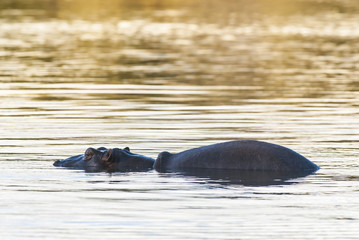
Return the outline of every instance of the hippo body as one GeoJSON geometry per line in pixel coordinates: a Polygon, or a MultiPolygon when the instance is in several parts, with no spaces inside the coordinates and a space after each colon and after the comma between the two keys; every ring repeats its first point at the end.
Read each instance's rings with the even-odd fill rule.
{"type": "Polygon", "coordinates": [[[176,154],[172,154],[168,152],[163,152],[158,155],[154,167],[158,172],[175,171],[179,171],[187,169],[226,169],[252,171],[276,171],[299,172],[315,172],[319,167],[298,153],[292,150],[282,146],[265,142],[250,140],[240,140],[220,143],[191,149],[176,154]]]}

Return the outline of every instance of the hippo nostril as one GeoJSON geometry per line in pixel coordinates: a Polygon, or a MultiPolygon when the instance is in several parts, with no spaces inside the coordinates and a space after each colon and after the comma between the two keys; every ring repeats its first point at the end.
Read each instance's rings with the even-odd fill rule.
{"type": "Polygon", "coordinates": [[[53,164],[55,166],[61,166],[61,161],[60,160],[56,160],[53,164]]]}
{"type": "Polygon", "coordinates": [[[88,148],[85,152],[85,156],[84,160],[87,161],[92,160],[90,159],[94,156],[95,152],[94,154],[94,149],[92,148],[88,148]]]}

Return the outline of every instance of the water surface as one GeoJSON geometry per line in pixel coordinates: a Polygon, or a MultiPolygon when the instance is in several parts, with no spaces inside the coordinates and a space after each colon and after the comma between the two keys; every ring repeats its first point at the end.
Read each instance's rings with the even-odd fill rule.
{"type": "Polygon", "coordinates": [[[356,239],[359,233],[359,164],[358,160],[359,122],[359,53],[357,20],[359,16],[359,7],[355,0],[337,1],[296,0],[256,1],[199,1],[96,1],[32,1],[18,0],[0,2],[0,168],[0,235],[2,239],[137,239],[141,238],[164,239],[356,239]],[[306,177],[291,179],[267,186],[252,186],[242,182],[230,183],[226,180],[171,173],[89,173],[52,167],[53,161],[84,152],[88,146],[129,147],[135,152],[155,158],[160,151],[178,152],[194,147],[236,139],[256,139],[289,146],[322,167],[317,173],[306,177]]]}

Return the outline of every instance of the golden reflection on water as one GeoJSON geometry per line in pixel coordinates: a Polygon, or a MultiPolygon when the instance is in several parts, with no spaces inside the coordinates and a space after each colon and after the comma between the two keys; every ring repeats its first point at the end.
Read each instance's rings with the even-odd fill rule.
{"type": "MultiPolygon", "coordinates": [[[[157,130],[158,114],[172,120],[172,115],[179,120],[188,118],[187,106],[191,108],[191,118],[184,127],[194,129],[198,127],[193,118],[211,119],[212,123],[219,123],[218,128],[226,128],[224,123],[244,119],[236,123],[240,130],[246,129],[247,138],[258,138],[257,131],[262,132],[266,138],[275,139],[279,136],[264,133],[273,127],[271,123],[277,114],[281,115],[279,122],[292,117],[300,132],[301,120],[314,126],[321,116],[330,117],[330,112],[343,108],[351,120],[357,114],[358,98],[358,54],[355,1],[336,2],[332,1],[270,1],[207,1],[95,1],[41,1],[37,3],[18,1],[13,5],[2,1],[0,15],[0,55],[1,59],[0,72],[3,114],[10,111],[22,116],[41,116],[45,119],[87,115],[85,118],[96,118],[96,124],[102,124],[99,119],[113,119],[115,123],[120,118],[113,115],[119,105],[129,106],[124,117],[131,116],[133,121],[151,119],[157,130]],[[252,127],[249,119],[259,123],[263,128],[252,127]],[[249,109],[251,116],[247,115],[248,110],[241,112],[243,107],[249,109]],[[70,109],[65,115],[59,109],[70,109]],[[178,109],[176,114],[169,109],[178,109]],[[232,110],[223,112],[227,107],[232,110]],[[278,110],[269,110],[278,106],[278,110]]],[[[233,134],[213,137],[218,139],[237,138],[233,134]]],[[[294,127],[289,131],[294,138],[300,138],[294,127]]],[[[85,129],[91,129],[93,125],[87,125],[85,129]]],[[[304,139],[313,138],[306,134],[304,139]]]]}

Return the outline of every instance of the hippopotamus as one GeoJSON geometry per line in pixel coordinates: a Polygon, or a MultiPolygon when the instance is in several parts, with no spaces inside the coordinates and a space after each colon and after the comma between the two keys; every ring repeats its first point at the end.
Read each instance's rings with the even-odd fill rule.
{"type": "Polygon", "coordinates": [[[128,147],[122,149],[118,148],[108,149],[103,147],[98,149],[92,148],[88,148],[84,154],[74,156],[64,160],[54,162],[55,166],[69,167],[91,171],[105,171],[109,172],[124,171],[144,171],[154,169],[159,172],[171,172],[187,170],[206,169],[253,171],[300,172],[311,173],[317,171],[319,167],[300,154],[288,148],[278,145],[261,141],[249,140],[240,140],[214,144],[196,148],[173,154],[166,151],[160,153],[156,160],[139,154],[132,153],[128,147]]]}

